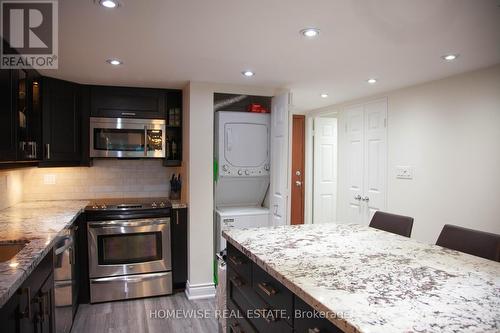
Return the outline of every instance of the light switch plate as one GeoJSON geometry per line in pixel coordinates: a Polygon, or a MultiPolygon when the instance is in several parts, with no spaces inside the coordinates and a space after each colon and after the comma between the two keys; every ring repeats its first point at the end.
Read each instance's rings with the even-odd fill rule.
{"type": "Polygon", "coordinates": [[[409,166],[397,166],[396,169],[396,178],[401,179],[413,179],[413,173],[414,175],[413,167],[409,166]]]}
{"type": "Polygon", "coordinates": [[[56,182],[56,175],[54,174],[45,174],[43,180],[45,185],[54,185],[56,182]]]}

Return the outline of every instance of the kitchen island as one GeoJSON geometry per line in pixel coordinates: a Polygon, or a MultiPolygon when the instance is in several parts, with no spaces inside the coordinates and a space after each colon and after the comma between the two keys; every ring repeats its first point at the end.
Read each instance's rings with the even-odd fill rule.
{"type": "Polygon", "coordinates": [[[242,322],[229,324],[233,331],[248,330],[263,331],[262,325],[272,325],[274,331],[317,332],[331,331],[358,332],[500,332],[500,263],[417,241],[364,226],[348,224],[316,224],[252,229],[232,229],[222,232],[228,243],[228,308],[234,307],[246,316],[254,306],[261,315],[263,310],[286,310],[284,317],[276,316],[264,322],[247,317],[242,322]],[[321,320],[306,320],[296,317],[299,309],[309,307],[323,316],[321,320]],[[330,329],[323,329],[325,320],[336,326],[330,329]]]}

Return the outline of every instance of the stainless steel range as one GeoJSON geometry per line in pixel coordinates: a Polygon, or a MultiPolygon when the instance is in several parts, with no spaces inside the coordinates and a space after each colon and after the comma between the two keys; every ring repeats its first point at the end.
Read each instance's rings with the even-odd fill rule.
{"type": "Polygon", "coordinates": [[[172,294],[171,250],[170,227],[171,205],[167,198],[156,199],[114,199],[94,202],[85,209],[87,214],[90,297],[91,303],[125,299],[172,294]]]}

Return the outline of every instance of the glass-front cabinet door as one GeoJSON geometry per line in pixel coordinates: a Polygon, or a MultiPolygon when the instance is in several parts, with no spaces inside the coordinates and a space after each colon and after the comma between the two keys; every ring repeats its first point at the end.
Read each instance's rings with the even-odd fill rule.
{"type": "Polygon", "coordinates": [[[15,100],[17,123],[18,151],[18,160],[22,161],[29,160],[36,160],[40,158],[41,153],[40,149],[41,131],[41,95],[40,76],[33,70],[28,70],[20,69],[16,70],[14,84],[15,100]]]}

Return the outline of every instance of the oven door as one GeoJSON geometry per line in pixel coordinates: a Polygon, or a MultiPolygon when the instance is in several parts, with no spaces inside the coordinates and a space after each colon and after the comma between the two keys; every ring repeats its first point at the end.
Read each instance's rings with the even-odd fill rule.
{"type": "Polygon", "coordinates": [[[122,220],[109,221],[89,222],[88,227],[89,274],[91,278],[115,276],[166,271],[171,270],[170,218],[122,220]]]}
{"type": "Polygon", "coordinates": [[[91,117],[90,122],[90,157],[136,158],[165,158],[165,120],[138,119],[116,118],[101,118],[91,117]]]}

